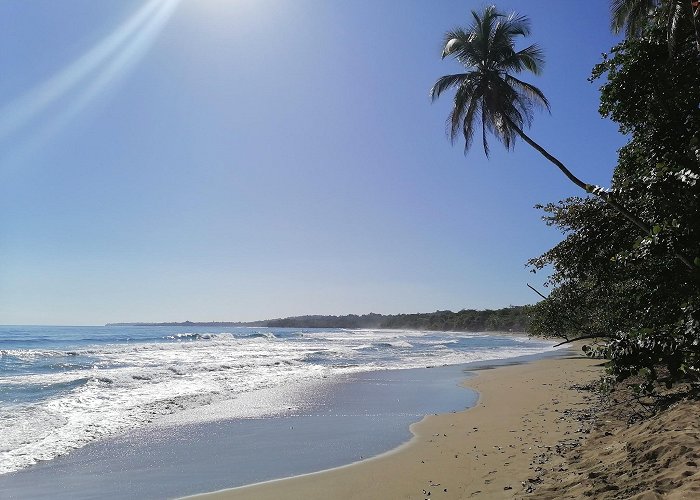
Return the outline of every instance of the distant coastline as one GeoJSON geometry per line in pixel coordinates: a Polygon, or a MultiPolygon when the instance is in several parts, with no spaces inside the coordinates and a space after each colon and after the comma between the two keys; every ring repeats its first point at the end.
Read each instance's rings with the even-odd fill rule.
{"type": "Polygon", "coordinates": [[[529,318],[532,306],[524,306],[513,306],[492,310],[480,310],[466,309],[456,312],[447,310],[423,313],[388,315],[373,313],[358,315],[353,314],[337,316],[331,315],[308,315],[248,322],[153,322],[109,323],[105,326],[141,326],[146,327],[163,326],[208,327],[242,327],[311,328],[336,328],[359,329],[365,328],[476,332],[485,331],[509,331],[528,332],[529,318]]]}

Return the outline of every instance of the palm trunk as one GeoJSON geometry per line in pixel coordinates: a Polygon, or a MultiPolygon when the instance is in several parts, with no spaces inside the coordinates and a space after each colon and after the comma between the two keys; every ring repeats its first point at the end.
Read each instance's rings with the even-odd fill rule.
{"type": "MultiPolygon", "coordinates": [[[[639,228],[646,235],[652,234],[651,226],[627,210],[608,192],[584,182],[577,177],[560,161],[548,152],[531,138],[509,118],[505,118],[511,128],[526,142],[556,166],[567,178],[577,186],[585,191],[598,197],[604,201],[629,221],[639,228]]],[[[674,256],[680,260],[690,272],[695,274],[698,270],[688,258],[678,253],[674,252],[674,256]]]]}

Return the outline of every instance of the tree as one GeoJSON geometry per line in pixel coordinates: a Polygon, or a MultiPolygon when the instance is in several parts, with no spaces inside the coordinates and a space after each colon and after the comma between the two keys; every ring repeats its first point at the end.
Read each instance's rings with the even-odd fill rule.
{"type": "MultiPolygon", "coordinates": [[[[549,103],[540,89],[514,76],[526,70],[538,75],[544,63],[543,51],[534,43],[516,52],[515,41],[518,36],[524,37],[530,35],[530,22],[527,17],[513,13],[507,15],[498,11],[494,6],[488,6],[482,14],[472,11],[473,23],[466,29],[458,28],[445,33],[442,57],[453,57],[466,68],[466,72],[444,76],[438,79],[430,92],[433,102],[449,88],[456,88],[453,108],[448,118],[450,137],[454,143],[461,130],[465,143],[465,154],[471,146],[474,133],[480,124],[483,148],[487,156],[489,152],[487,136],[490,132],[508,149],[512,149],[518,136],[552,163],[573,183],[586,192],[595,195],[613,208],[646,235],[652,231],[652,226],[628,210],[607,190],[584,182],[572,173],[565,165],[526,134],[522,128],[531,126],[534,108],[543,108],[549,110],[549,103]]],[[[698,270],[686,256],[670,249],[689,271],[694,273],[698,270]]]]}
{"type": "Polygon", "coordinates": [[[698,25],[698,18],[700,10],[696,0],[611,0],[611,28],[614,33],[618,33],[624,30],[628,37],[639,37],[651,23],[665,26],[669,52],[672,53],[678,39],[692,30],[695,36],[696,47],[700,53],[700,33],[698,25]]]}
{"type": "Polygon", "coordinates": [[[530,264],[537,270],[551,267],[553,271],[547,283],[553,289],[548,298],[536,306],[531,325],[531,332],[568,339],[579,336],[599,338],[601,342],[599,351],[611,360],[610,373],[619,381],[638,374],[644,377],[643,389],[652,390],[656,381],[671,384],[680,381],[700,382],[700,290],[692,275],[684,272],[682,263],[670,256],[669,247],[692,257],[695,265],[700,266],[700,112],[700,68],[696,61],[694,44],[690,38],[680,43],[670,58],[667,49],[665,26],[655,25],[646,29],[644,37],[632,37],[619,44],[593,71],[593,78],[607,77],[601,89],[601,114],[614,120],[631,140],[621,150],[612,181],[613,192],[626,205],[654,223],[651,233],[637,237],[631,224],[595,198],[572,198],[544,207],[546,224],[562,229],[565,239],[530,264]]]}
{"type": "Polygon", "coordinates": [[[465,140],[465,151],[470,148],[476,125],[480,120],[482,131],[482,142],[485,153],[489,153],[487,131],[492,132],[507,148],[511,148],[522,126],[531,124],[533,107],[549,108],[549,103],[540,89],[515,77],[514,74],[527,70],[539,75],[544,62],[542,50],[534,44],[516,52],[514,48],[514,39],[518,36],[527,36],[530,32],[529,18],[512,13],[508,17],[490,5],[481,16],[475,11],[471,11],[475,22],[465,30],[459,28],[446,33],[442,57],[453,56],[468,69],[466,73],[448,75],[440,77],[431,90],[431,96],[434,101],[447,89],[456,87],[454,106],[449,118],[451,140],[455,141],[461,129],[465,140]]]}

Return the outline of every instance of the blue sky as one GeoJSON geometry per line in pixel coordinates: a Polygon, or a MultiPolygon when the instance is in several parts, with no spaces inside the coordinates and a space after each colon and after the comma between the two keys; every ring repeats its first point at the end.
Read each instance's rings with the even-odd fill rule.
{"type": "MultiPolygon", "coordinates": [[[[469,22],[469,12],[486,4],[462,0],[354,0],[346,3],[315,0],[158,0],[154,3],[126,0],[7,0],[0,7],[0,324],[97,324],[116,321],[249,320],[303,314],[392,313],[471,308],[493,308],[536,301],[526,283],[541,284],[547,276],[528,272],[524,263],[553,245],[561,235],[545,227],[533,205],[579,193],[558,171],[522,142],[510,154],[494,142],[490,160],[476,147],[465,157],[461,143],[452,147],[444,132],[451,96],[431,104],[427,93],[438,76],[460,70],[456,63],[439,59],[444,31],[469,22]]],[[[530,134],[587,181],[607,185],[624,137],[597,113],[599,84],[586,81],[592,67],[616,41],[608,31],[608,2],[500,1],[499,8],[529,14],[534,25],[531,38],[546,50],[545,72],[526,79],[541,87],[552,103],[552,115],[537,115],[530,134]]]]}

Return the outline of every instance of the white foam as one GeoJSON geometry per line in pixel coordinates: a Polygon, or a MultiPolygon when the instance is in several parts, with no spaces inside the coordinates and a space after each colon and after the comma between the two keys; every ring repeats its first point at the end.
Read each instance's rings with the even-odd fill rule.
{"type": "MultiPolygon", "coordinates": [[[[414,368],[520,356],[548,350],[552,344],[518,339],[518,347],[465,350],[456,343],[473,335],[380,330],[307,332],[303,335],[282,339],[266,331],[251,330],[251,335],[243,338],[227,333],[200,334],[192,333],[173,336],[171,342],[115,344],[72,350],[81,359],[94,359],[91,369],[74,369],[56,372],[6,376],[1,379],[2,384],[17,387],[46,387],[62,384],[74,384],[46,399],[7,405],[0,409],[0,474],[19,470],[42,460],[48,460],[100,438],[148,423],[161,416],[174,414],[206,405],[225,410],[226,418],[269,415],[288,410],[284,392],[305,383],[351,372],[399,368],[414,368]],[[265,403],[245,404],[256,399],[256,391],[271,391],[280,397],[266,399],[265,403]]],[[[21,350],[2,351],[2,355],[31,360],[43,357],[66,356],[66,350],[21,350]]]]}

